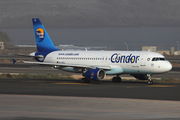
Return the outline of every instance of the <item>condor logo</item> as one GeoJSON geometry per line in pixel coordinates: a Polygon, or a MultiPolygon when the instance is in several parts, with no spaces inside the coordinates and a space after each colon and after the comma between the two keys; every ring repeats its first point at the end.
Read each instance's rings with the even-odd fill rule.
{"type": "Polygon", "coordinates": [[[44,31],[42,28],[38,28],[36,31],[37,40],[40,42],[42,42],[45,36],[44,31]]]}
{"type": "Polygon", "coordinates": [[[131,54],[126,56],[127,55],[120,55],[116,53],[112,55],[111,58],[111,62],[114,63],[137,63],[137,61],[140,56],[136,56],[131,54]]]}
{"type": "Polygon", "coordinates": [[[91,77],[94,77],[94,72],[92,72],[91,75],[91,77]]]}

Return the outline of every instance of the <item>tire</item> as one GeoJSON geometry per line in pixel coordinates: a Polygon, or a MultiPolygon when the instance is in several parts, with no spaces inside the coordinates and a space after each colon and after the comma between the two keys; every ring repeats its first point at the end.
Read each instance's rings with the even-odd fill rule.
{"type": "Polygon", "coordinates": [[[113,77],[112,80],[113,83],[116,83],[116,77],[113,77]]]}
{"type": "Polygon", "coordinates": [[[122,82],[121,81],[121,78],[119,77],[116,78],[118,83],[122,82]]]}
{"type": "Polygon", "coordinates": [[[153,81],[148,81],[148,85],[152,85],[153,83],[153,81]]]}
{"type": "Polygon", "coordinates": [[[121,82],[121,78],[119,77],[113,77],[112,80],[112,82],[116,83],[120,83],[121,82]]]}
{"type": "Polygon", "coordinates": [[[82,78],[81,81],[83,83],[87,82],[86,81],[85,78],[82,78]]]}
{"type": "Polygon", "coordinates": [[[90,79],[82,78],[81,81],[83,83],[90,83],[92,81],[90,79]]]}

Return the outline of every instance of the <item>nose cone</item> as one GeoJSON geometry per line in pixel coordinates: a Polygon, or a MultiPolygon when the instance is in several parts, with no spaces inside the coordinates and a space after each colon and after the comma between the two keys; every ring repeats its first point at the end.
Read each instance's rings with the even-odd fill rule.
{"type": "Polygon", "coordinates": [[[168,62],[165,67],[165,69],[167,72],[171,70],[172,68],[172,66],[170,62],[168,62]]]}

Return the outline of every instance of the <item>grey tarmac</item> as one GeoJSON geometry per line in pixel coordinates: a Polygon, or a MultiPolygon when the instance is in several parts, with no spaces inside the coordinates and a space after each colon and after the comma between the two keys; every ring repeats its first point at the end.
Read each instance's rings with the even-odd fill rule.
{"type": "Polygon", "coordinates": [[[0,119],[3,120],[168,120],[176,120],[180,119],[180,106],[179,101],[170,101],[148,100],[133,99],[117,98],[109,98],[87,97],[74,97],[58,96],[54,96],[20,95],[10,95],[0,94],[0,119]]]}
{"type": "MultiPolygon", "coordinates": [[[[68,120],[86,120],[99,119],[108,120],[110,119],[119,120],[119,119],[126,120],[176,120],[180,119],[180,98],[179,94],[180,88],[180,83],[161,83],[155,82],[154,85],[147,85],[146,81],[138,82],[140,81],[122,81],[122,83],[113,83],[110,81],[97,82],[93,82],[89,84],[84,84],[79,80],[66,80],[44,79],[15,79],[5,78],[7,79],[0,78],[0,120],[68,120]]],[[[62,74],[72,74],[67,72],[56,70],[48,66],[43,67],[39,66],[19,64],[13,66],[10,64],[0,64],[0,73],[38,73],[45,74],[43,73],[62,74]]],[[[169,78],[172,76],[176,78],[180,78],[179,73],[180,67],[174,67],[170,72],[165,74],[157,75],[158,78],[164,77],[169,78]]]]}

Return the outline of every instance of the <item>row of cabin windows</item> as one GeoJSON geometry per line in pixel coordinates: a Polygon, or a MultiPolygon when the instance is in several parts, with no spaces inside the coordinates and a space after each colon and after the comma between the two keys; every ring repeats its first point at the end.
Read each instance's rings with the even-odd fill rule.
{"type": "MultiPolygon", "coordinates": [[[[107,60],[107,58],[78,58],[68,57],[70,58],[66,57],[57,57],[57,59],[61,59],[70,60],[107,60]]],[[[110,58],[109,59],[110,61],[110,58]]]]}

